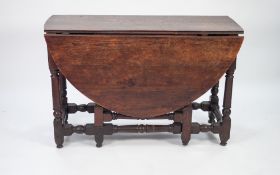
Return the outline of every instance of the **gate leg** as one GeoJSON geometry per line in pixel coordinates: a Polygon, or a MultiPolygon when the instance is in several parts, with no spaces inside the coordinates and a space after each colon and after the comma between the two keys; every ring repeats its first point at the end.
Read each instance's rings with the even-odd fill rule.
{"type": "Polygon", "coordinates": [[[223,108],[222,112],[223,116],[222,120],[221,129],[219,133],[220,138],[221,142],[220,144],[224,146],[225,145],[226,145],[230,137],[231,121],[230,115],[231,113],[231,106],[232,94],[233,80],[234,76],[233,75],[236,68],[236,60],[230,67],[226,73],[225,89],[224,93],[223,108]]]}
{"type": "Polygon", "coordinates": [[[48,54],[49,67],[51,75],[52,92],[53,102],[53,113],[54,117],[55,117],[53,122],[54,130],[54,137],[57,148],[62,148],[63,146],[64,138],[63,127],[64,119],[66,114],[66,110],[64,102],[67,103],[66,92],[66,86],[64,82],[65,81],[65,77],[60,73],[58,68],[56,66],[50,54],[48,54]]]}
{"type": "MultiPolygon", "coordinates": [[[[210,102],[210,106],[215,105],[215,106],[219,106],[219,99],[218,95],[219,87],[219,82],[215,84],[211,90],[210,102]]],[[[209,111],[208,113],[209,119],[208,123],[209,123],[213,124],[215,121],[215,117],[212,111],[209,111]]]]}
{"type": "Polygon", "coordinates": [[[95,115],[95,119],[94,126],[96,126],[97,130],[96,134],[95,135],[96,147],[101,147],[104,139],[103,128],[103,120],[104,122],[103,115],[103,108],[100,106],[96,105],[94,111],[95,115]]]}
{"type": "Polygon", "coordinates": [[[183,145],[187,145],[188,144],[191,137],[191,131],[192,115],[192,105],[190,105],[186,107],[183,109],[182,120],[181,118],[182,126],[182,130],[181,137],[182,143],[183,145]]]}

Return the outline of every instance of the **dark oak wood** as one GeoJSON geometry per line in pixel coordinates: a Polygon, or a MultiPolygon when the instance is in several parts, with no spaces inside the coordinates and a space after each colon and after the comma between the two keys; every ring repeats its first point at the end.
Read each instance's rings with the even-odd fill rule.
{"type": "MultiPolygon", "coordinates": [[[[101,130],[93,124],[80,125],[74,126],[71,124],[67,124],[62,128],[62,132],[64,136],[69,136],[73,134],[73,133],[80,134],[93,135],[97,135],[101,133],[105,135],[111,135],[114,133],[124,132],[127,133],[140,133],[161,132],[169,132],[174,134],[178,134],[182,133],[182,124],[179,122],[174,122],[173,124],[167,125],[130,125],[120,126],[109,124],[104,124],[103,126],[103,130],[99,131],[101,130]]],[[[191,134],[198,134],[201,132],[210,132],[217,133],[221,132],[221,125],[217,123],[210,125],[204,124],[200,124],[196,122],[194,122],[190,124],[191,130],[190,129],[191,134]]]]}
{"type": "Polygon", "coordinates": [[[97,105],[95,105],[94,110],[95,113],[94,118],[95,116],[94,123],[94,127],[95,125],[97,129],[101,131],[99,133],[98,131],[95,135],[96,147],[101,147],[102,145],[103,139],[104,141],[104,136],[102,132],[103,128],[103,121],[104,123],[103,114],[103,108],[101,106],[97,105]]]}
{"type": "Polygon", "coordinates": [[[65,112],[63,104],[63,95],[67,95],[63,93],[63,83],[61,82],[62,78],[61,75],[50,54],[48,54],[49,67],[51,75],[52,88],[53,104],[53,113],[54,117],[55,117],[53,122],[54,130],[54,136],[57,147],[57,148],[61,148],[63,147],[64,137],[62,131],[63,125],[63,121],[65,117],[65,112]]]}
{"type": "Polygon", "coordinates": [[[62,118],[54,118],[53,122],[54,130],[54,136],[55,142],[57,146],[57,148],[62,148],[63,146],[64,139],[63,132],[62,127],[63,129],[62,118]]]}
{"type": "Polygon", "coordinates": [[[84,104],[78,105],[74,103],[68,103],[67,108],[69,114],[72,114],[77,112],[78,111],[83,112],[94,113],[94,110],[95,104],[93,103],[84,104]]]}
{"type": "MultiPolygon", "coordinates": [[[[219,82],[211,89],[211,93],[210,100],[211,106],[212,108],[218,106],[219,106],[219,101],[218,92],[219,86],[219,82]]],[[[211,111],[210,110],[208,114],[209,116],[209,121],[207,122],[212,123],[216,122],[214,121],[215,119],[215,114],[211,111]]]]}
{"type": "Polygon", "coordinates": [[[182,122],[182,131],[181,138],[183,145],[187,145],[188,144],[191,137],[191,130],[192,114],[192,106],[190,105],[186,107],[183,110],[182,119],[181,124],[182,122]]]}
{"type": "Polygon", "coordinates": [[[234,60],[241,45],[243,37],[235,36],[160,36],[111,35],[109,36],[102,35],[45,35],[48,46],[48,48],[56,64],[69,81],[84,94],[98,104],[106,108],[128,116],[137,117],[155,116],[160,115],[177,110],[182,107],[189,104],[214,85],[228,68],[234,60]],[[205,78],[200,78],[202,74],[205,78]]]}
{"type": "Polygon", "coordinates": [[[49,69],[51,73],[54,119],[54,135],[57,148],[62,148],[65,136],[69,136],[74,133],[78,134],[95,135],[96,147],[101,147],[104,139],[104,135],[111,135],[118,132],[146,133],[155,132],[169,132],[175,134],[180,134],[183,145],[188,145],[192,134],[197,134],[201,132],[212,132],[220,135],[221,145],[225,145],[230,137],[231,119],[230,117],[233,81],[233,76],[236,66],[236,58],[244,37],[237,34],[243,34],[242,28],[228,17],[199,16],[72,16],[54,15],[45,24],[45,37],[48,48],[49,69]],[[134,125],[118,126],[108,123],[118,119],[165,119],[172,120],[174,124],[166,125],[134,125]],[[72,83],[78,90],[91,99],[95,103],[82,104],[68,103],[66,79],[72,83]],[[68,123],[68,115],[78,112],[94,113],[94,123],[83,125],[73,125],[68,123]],[[209,124],[200,124],[192,121],[192,111],[199,109],[209,113],[209,124]],[[218,93],[219,87],[219,80],[226,72],[226,79],[222,113],[220,110],[218,93]],[[193,101],[211,88],[210,100],[199,103],[193,101]]]}
{"type": "Polygon", "coordinates": [[[229,138],[230,138],[231,120],[230,116],[231,112],[232,91],[233,86],[233,82],[234,74],[236,67],[236,60],[235,60],[227,71],[226,74],[225,89],[224,94],[223,107],[222,114],[223,112],[222,125],[222,130],[219,134],[221,142],[221,145],[226,145],[229,138]]]}
{"type": "Polygon", "coordinates": [[[66,123],[68,122],[68,115],[67,108],[68,104],[67,91],[66,79],[64,75],[60,72],[59,73],[59,79],[61,95],[61,105],[64,118],[63,122],[66,123]]]}
{"type": "Polygon", "coordinates": [[[237,23],[227,16],[132,16],[126,15],[120,16],[116,15],[112,16],[108,15],[54,15],[49,18],[45,24],[44,28],[45,32],[52,33],[62,33],[66,32],[71,33],[86,33],[125,34],[129,33],[130,34],[199,34],[242,34],[243,30],[237,23]]]}

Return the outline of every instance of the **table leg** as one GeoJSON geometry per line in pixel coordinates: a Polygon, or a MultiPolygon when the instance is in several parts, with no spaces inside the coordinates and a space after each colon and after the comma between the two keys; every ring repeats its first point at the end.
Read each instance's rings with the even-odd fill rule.
{"type": "Polygon", "coordinates": [[[65,111],[63,107],[62,96],[62,86],[61,81],[62,77],[60,77],[61,75],[50,54],[48,54],[49,67],[51,75],[52,92],[53,102],[53,113],[54,117],[55,117],[53,122],[54,128],[54,138],[58,149],[63,147],[64,138],[63,131],[63,121],[65,113],[65,111]]]}
{"type": "MultiPolygon", "coordinates": [[[[219,82],[215,84],[211,90],[210,102],[210,106],[215,105],[215,106],[219,106],[219,99],[218,95],[219,87],[219,82]]],[[[209,123],[213,124],[215,121],[215,116],[213,112],[211,111],[208,112],[209,119],[208,123],[209,123]]]]}
{"type": "Polygon", "coordinates": [[[103,108],[100,106],[96,105],[94,109],[95,117],[94,126],[96,126],[96,131],[97,131],[95,135],[96,147],[101,147],[104,139],[103,128],[103,120],[104,122],[103,115],[103,108]]]}
{"type": "Polygon", "coordinates": [[[222,120],[221,129],[219,133],[220,138],[221,142],[220,144],[224,146],[225,145],[226,145],[230,137],[231,121],[230,115],[231,113],[231,105],[232,95],[233,81],[234,75],[233,75],[236,68],[236,59],[235,61],[230,67],[226,73],[225,89],[224,93],[223,108],[222,112],[223,116],[222,120]]]}
{"type": "Polygon", "coordinates": [[[61,94],[61,101],[64,114],[63,116],[64,116],[63,124],[67,124],[68,122],[68,110],[67,112],[68,104],[67,92],[66,88],[67,90],[66,80],[65,76],[60,72],[59,72],[60,88],[61,86],[60,90],[61,94]]]}
{"type": "Polygon", "coordinates": [[[191,133],[192,117],[192,105],[190,105],[186,107],[183,109],[182,120],[181,118],[182,126],[182,130],[181,137],[182,143],[183,145],[187,145],[191,137],[191,133]]]}

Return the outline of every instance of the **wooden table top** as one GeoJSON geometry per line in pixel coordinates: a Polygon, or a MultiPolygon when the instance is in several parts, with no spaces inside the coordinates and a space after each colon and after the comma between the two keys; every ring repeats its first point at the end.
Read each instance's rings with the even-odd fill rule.
{"type": "Polygon", "coordinates": [[[45,32],[50,33],[68,32],[71,33],[102,33],[125,34],[129,33],[136,34],[205,34],[244,34],[243,29],[233,20],[227,16],[138,16],[116,15],[113,16],[109,15],[54,15],[49,18],[45,24],[44,29],[45,32]]]}

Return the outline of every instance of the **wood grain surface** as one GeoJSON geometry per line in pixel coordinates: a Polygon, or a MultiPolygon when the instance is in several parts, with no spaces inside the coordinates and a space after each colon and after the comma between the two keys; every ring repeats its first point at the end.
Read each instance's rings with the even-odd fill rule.
{"type": "Polygon", "coordinates": [[[200,33],[213,34],[243,34],[243,29],[233,20],[227,16],[140,16],[118,15],[111,16],[109,15],[54,15],[49,18],[45,24],[44,28],[45,32],[53,32],[88,33],[112,33],[117,33],[132,34],[141,33],[148,34],[150,33],[157,34],[161,33],[166,34],[196,34],[200,33]]]}
{"type": "Polygon", "coordinates": [[[98,104],[108,109],[125,115],[143,118],[152,117],[174,111],[188,105],[217,83],[219,79],[226,71],[233,62],[234,62],[243,40],[242,36],[193,36],[145,35],[64,35],[46,34],[45,38],[47,42],[49,52],[59,69],[72,84],[80,91],[98,104]]]}

